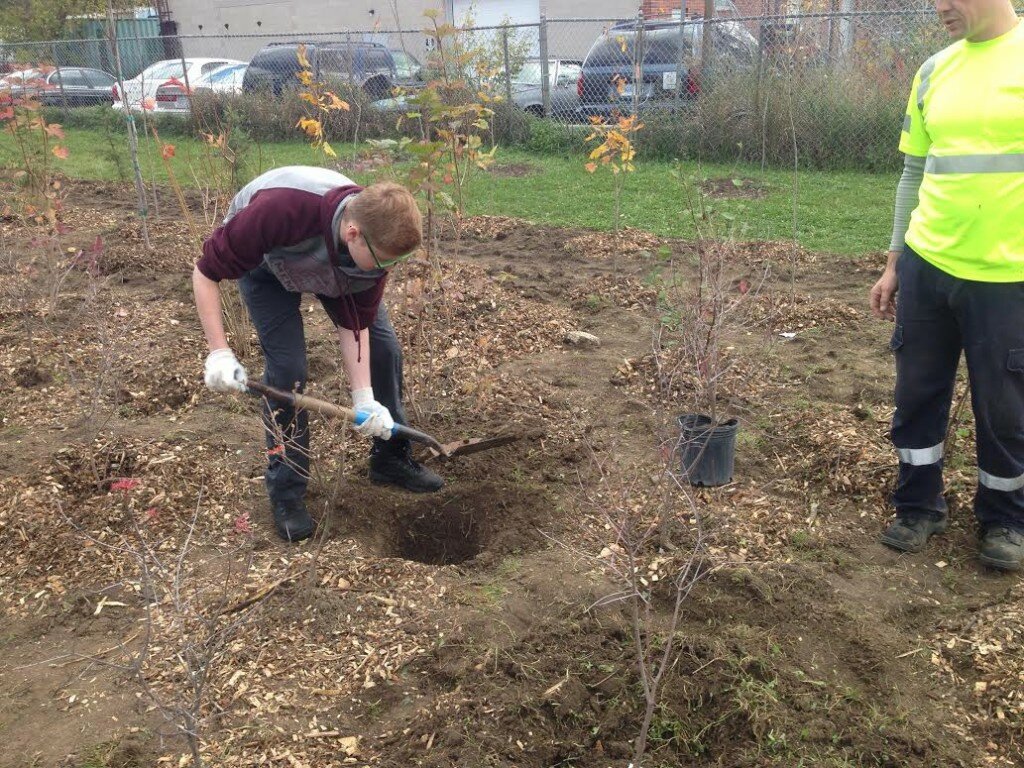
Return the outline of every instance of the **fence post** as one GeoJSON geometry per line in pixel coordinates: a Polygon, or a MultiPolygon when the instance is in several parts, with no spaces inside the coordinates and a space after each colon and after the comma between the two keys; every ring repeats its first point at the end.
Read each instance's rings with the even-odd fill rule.
{"type": "Polygon", "coordinates": [[[507,104],[512,105],[512,93],[509,48],[509,30],[507,25],[502,25],[502,43],[504,66],[504,77],[507,104]]]}
{"type": "Polygon", "coordinates": [[[642,8],[637,14],[636,21],[636,37],[634,48],[631,77],[632,85],[632,101],[633,107],[632,116],[636,116],[638,111],[641,91],[645,88],[643,69],[644,52],[643,47],[645,42],[644,37],[644,16],[642,8]]]}
{"type": "Polygon", "coordinates": [[[686,54],[687,47],[686,40],[686,28],[685,3],[682,3],[680,10],[679,25],[678,30],[680,41],[679,57],[676,63],[676,76],[674,98],[676,112],[681,109],[681,93],[682,83],[683,61],[686,54]]]}
{"type": "Polygon", "coordinates": [[[66,113],[68,109],[68,104],[67,97],[63,82],[63,75],[57,55],[56,42],[51,42],[51,55],[56,71],[57,78],[61,94],[61,98],[63,109],[66,113]]]}
{"type": "Polygon", "coordinates": [[[192,92],[190,84],[187,63],[184,54],[183,45],[179,54],[179,59],[183,69],[183,77],[186,93],[189,98],[190,110],[191,108],[191,94],[192,92]]]}
{"type": "Polygon", "coordinates": [[[545,14],[541,14],[540,18],[539,33],[539,50],[541,74],[541,85],[543,112],[545,117],[550,114],[551,102],[550,81],[549,77],[548,40],[547,19],[545,14]]]}
{"type": "Polygon", "coordinates": [[[715,0],[704,0],[704,15],[702,29],[701,61],[700,65],[701,79],[701,87],[703,88],[703,81],[706,75],[713,53],[712,23],[715,16],[715,0]]]}
{"type": "Polygon", "coordinates": [[[151,250],[148,228],[148,207],[146,193],[138,157],[138,139],[134,119],[125,89],[119,49],[118,32],[113,13],[112,0],[107,1],[107,15],[109,43],[115,67],[114,73],[117,78],[119,91],[125,111],[129,142],[130,155],[134,174],[138,205],[138,213],[140,218],[144,244],[147,250],[151,250]]]}

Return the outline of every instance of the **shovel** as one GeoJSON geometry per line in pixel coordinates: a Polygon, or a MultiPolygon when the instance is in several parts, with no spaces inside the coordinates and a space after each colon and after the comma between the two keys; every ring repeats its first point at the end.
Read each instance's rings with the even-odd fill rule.
{"type": "MultiPolygon", "coordinates": [[[[489,438],[480,438],[466,439],[443,444],[430,435],[402,424],[395,423],[392,435],[425,445],[430,453],[430,459],[439,459],[443,461],[455,457],[480,452],[508,444],[518,439],[517,435],[512,434],[489,438]]],[[[343,419],[354,425],[359,425],[367,418],[366,414],[302,394],[281,390],[248,378],[246,385],[250,392],[287,403],[293,407],[343,419]]]]}

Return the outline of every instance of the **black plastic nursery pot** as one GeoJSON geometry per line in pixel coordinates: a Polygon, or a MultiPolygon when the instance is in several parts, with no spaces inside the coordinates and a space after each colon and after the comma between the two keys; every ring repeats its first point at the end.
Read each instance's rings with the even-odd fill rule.
{"type": "Polygon", "coordinates": [[[736,440],[738,420],[734,418],[719,424],[714,423],[708,416],[697,414],[684,414],[678,418],[680,433],[678,447],[683,477],[694,486],[720,486],[731,482],[733,478],[736,440]]]}

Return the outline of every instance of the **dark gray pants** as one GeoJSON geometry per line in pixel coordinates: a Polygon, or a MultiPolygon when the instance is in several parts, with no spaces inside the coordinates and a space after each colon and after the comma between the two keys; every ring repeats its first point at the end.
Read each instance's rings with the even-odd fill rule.
{"type": "Polygon", "coordinates": [[[981,527],[1006,526],[1024,532],[1024,282],[994,283],[961,280],[938,269],[907,247],[896,262],[899,285],[896,322],[891,344],[896,356],[896,408],[890,434],[900,456],[898,481],[893,500],[898,511],[905,516],[940,516],[946,512],[942,475],[944,442],[961,351],[966,358],[976,430],[979,479],[973,507],[981,527]]]}
{"type": "MultiPolygon", "coordinates": [[[[308,371],[303,323],[300,308],[302,294],[287,291],[270,271],[261,265],[239,279],[240,291],[258,335],[265,359],[264,383],[279,389],[304,391],[308,371]]],[[[285,403],[271,400],[264,408],[268,462],[265,478],[268,494],[272,502],[300,499],[305,495],[309,476],[309,440],[308,413],[300,410],[298,414],[285,403]]],[[[402,353],[385,307],[381,304],[375,321],[369,329],[371,383],[376,400],[388,408],[397,423],[407,423],[402,403],[402,353]]],[[[387,447],[398,450],[403,447],[390,440],[387,447]]]]}

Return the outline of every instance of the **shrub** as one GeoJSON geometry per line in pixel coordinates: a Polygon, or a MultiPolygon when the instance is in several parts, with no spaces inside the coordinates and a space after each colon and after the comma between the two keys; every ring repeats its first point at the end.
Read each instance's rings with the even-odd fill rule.
{"type": "MultiPolygon", "coordinates": [[[[794,158],[794,139],[801,167],[830,170],[853,169],[869,171],[896,170],[902,163],[896,147],[910,80],[919,62],[908,68],[859,62],[842,69],[807,66],[765,69],[759,78],[755,71],[726,73],[715,78],[696,101],[685,103],[680,111],[644,112],[645,129],[636,136],[636,149],[643,157],[666,160],[688,156],[727,163],[741,160],[791,168],[794,158]]],[[[163,136],[200,135],[227,123],[244,132],[255,142],[300,138],[296,123],[304,115],[303,104],[297,91],[278,96],[256,93],[233,95],[196,93],[191,116],[150,113],[145,117],[163,136]]],[[[488,136],[498,145],[519,147],[538,154],[580,155],[587,126],[573,126],[533,117],[502,101],[490,104],[494,111],[488,136]]],[[[399,120],[401,112],[385,112],[373,106],[363,91],[341,84],[331,84],[352,109],[333,112],[325,118],[325,134],[332,142],[421,136],[417,120],[399,120]]],[[[94,128],[115,135],[123,130],[124,116],[105,106],[68,110],[47,109],[46,118],[72,128],[94,128]]]]}
{"type": "MultiPolygon", "coordinates": [[[[828,170],[850,168],[874,171],[899,167],[900,161],[897,146],[906,97],[903,87],[871,77],[859,69],[794,68],[790,70],[766,70],[759,79],[755,73],[736,74],[720,78],[702,94],[680,135],[682,156],[696,154],[706,158],[726,161],[740,159],[785,167],[793,165],[795,152],[801,166],[828,170]]],[[[651,130],[652,141],[659,138],[658,132],[651,130]]]]}

